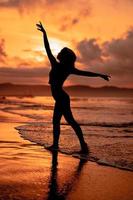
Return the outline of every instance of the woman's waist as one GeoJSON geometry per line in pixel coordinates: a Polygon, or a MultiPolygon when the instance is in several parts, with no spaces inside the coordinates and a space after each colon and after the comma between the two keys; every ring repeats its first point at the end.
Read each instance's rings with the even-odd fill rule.
{"type": "Polygon", "coordinates": [[[64,90],[62,86],[55,85],[51,85],[51,89],[52,95],[53,96],[55,100],[65,98],[69,98],[69,96],[64,90]]]}
{"type": "Polygon", "coordinates": [[[55,84],[50,84],[50,87],[52,91],[64,91],[63,86],[64,85],[60,84],[55,83],[57,84],[53,83],[55,84]]]}
{"type": "Polygon", "coordinates": [[[58,78],[55,79],[51,78],[50,78],[48,83],[53,87],[53,86],[58,87],[62,87],[63,84],[65,80],[58,78]]]}

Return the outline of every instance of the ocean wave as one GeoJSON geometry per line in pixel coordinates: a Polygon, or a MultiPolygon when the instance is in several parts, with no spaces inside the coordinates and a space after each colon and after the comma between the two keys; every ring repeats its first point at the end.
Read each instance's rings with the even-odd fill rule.
{"type": "MultiPolygon", "coordinates": [[[[81,125],[81,126],[96,126],[97,127],[99,126],[99,127],[110,127],[110,128],[112,127],[112,128],[129,128],[129,127],[133,127],[133,121],[129,121],[129,122],[102,122],[102,121],[101,122],[96,122],[94,121],[94,122],[83,122],[81,120],[78,120],[79,125],[81,125]]],[[[27,113],[23,113],[23,112],[18,112],[19,109],[17,109],[15,108],[15,109],[13,108],[11,109],[10,108],[4,108],[4,109],[2,109],[3,112],[6,112],[11,114],[16,114],[22,116],[22,117],[27,117],[27,118],[36,119],[36,120],[41,120],[44,121],[43,123],[46,121],[46,123],[51,123],[51,121],[49,121],[48,120],[46,121],[46,116],[42,115],[40,113],[38,114],[37,113],[33,113],[33,114],[31,113],[30,115],[28,112],[27,113]],[[16,110],[16,111],[15,110],[16,110]]],[[[62,125],[69,125],[67,123],[63,122],[61,123],[62,125]]],[[[48,117],[49,119],[50,120],[51,117],[53,116],[50,116],[48,117]]],[[[126,132],[126,129],[125,132],[126,132]]],[[[127,131],[128,132],[128,130],[127,131]]],[[[23,110],[23,109],[22,110],[23,110]]],[[[87,121],[87,120],[86,120],[87,121]]],[[[132,131],[131,131],[132,132],[132,131]]]]}
{"type": "MultiPolygon", "coordinates": [[[[88,158],[85,159],[96,162],[99,164],[106,165],[119,168],[133,171],[132,153],[133,153],[131,140],[130,139],[131,135],[117,134],[118,135],[100,134],[101,133],[96,134],[88,133],[89,134],[85,134],[85,138],[90,148],[90,154],[88,158]]],[[[30,141],[45,147],[47,147],[52,144],[52,126],[48,127],[50,125],[42,123],[41,123],[35,122],[37,123],[32,123],[22,126],[16,127],[16,128],[24,139],[30,140],[30,141]]],[[[79,151],[79,144],[76,135],[70,133],[70,131],[66,129],[67,130],[64,129],[61,134],[60,145],[60,149],[59,151],[64,154],[68,154],[72,156],[75,152],[79,151]]]]}
{"type": "MultiPolygon", "coordinates": [[[[92,126],[107,127],[111,127],[120,128],[129,127],[133,127],[133,122],[132,121],[130,122],[114,123],[110,122],[97,122],[83,123],[79,121],[79,124],[82,126],[92,126]]],[[[68,125],[64,123],[63,123],[61,124],[68,125]]]]}

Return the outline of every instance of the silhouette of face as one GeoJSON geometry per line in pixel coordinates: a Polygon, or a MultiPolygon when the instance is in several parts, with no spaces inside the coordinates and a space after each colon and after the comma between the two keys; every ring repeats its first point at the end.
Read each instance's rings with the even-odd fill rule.
{"type": "Polygon", "coordinates": [[[74,52],[70,49],[66,47],[62,49],[57,56],[57,59],[62,63],[70,63],[68,64],[73,63],[76,61],[76,56],[74,52]]]}

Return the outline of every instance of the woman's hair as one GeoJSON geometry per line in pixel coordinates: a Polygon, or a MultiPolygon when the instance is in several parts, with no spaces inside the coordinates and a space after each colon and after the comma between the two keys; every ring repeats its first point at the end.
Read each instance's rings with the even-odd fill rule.
{"type": "Polygon", "coordinates": [[[57,58],[60,62],[69,63],[73,64],[76,60],[76,56],[74,52],[70,49],[66,47],[62,49],[57,56],[57,58]]]}

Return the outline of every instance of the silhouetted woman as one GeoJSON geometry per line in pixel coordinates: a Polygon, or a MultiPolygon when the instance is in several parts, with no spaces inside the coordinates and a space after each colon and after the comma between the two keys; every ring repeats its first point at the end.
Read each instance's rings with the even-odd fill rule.
{"type": "Polygon", "coordinates": [[[107,75],[101,74],[85,71],[80,70],[76,68],[75,67],[76,56],[74,52],[70,49],[66,47],[61,50],[57,56],[58,62],[56,59],[53,55],[50,48],[46,32],[43,26],[42,25],[40,21],[38,25],[37,23],[37,29],[43,33],[44,44],[47,54],[48,57],[51,64],[51,70],[49,74],[49,83],[51,86],[52,95],[55,101],[55,104],[53,118],[53,144],[48,149],[52,151],[52,150],[56,150],[58,149],[58,145],[60,133],[60,123],[62,115],[68,123],[73,128],[75,132],[78,137],[81,147],[81,153],[88,153],[88,147],[84,140],[83,134],[81,129],[79,125],[75,120],[72,114],[72,112],[70,106],[70,100],[69,96],[63,89],[63,84],[64,82],[70,74],[73,74],[82,76],[95,77],[100,77],[108,81],[109,80],[109,76],[107,75]]]}

